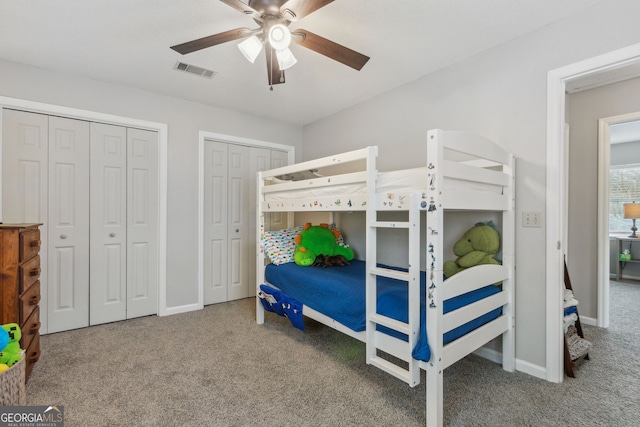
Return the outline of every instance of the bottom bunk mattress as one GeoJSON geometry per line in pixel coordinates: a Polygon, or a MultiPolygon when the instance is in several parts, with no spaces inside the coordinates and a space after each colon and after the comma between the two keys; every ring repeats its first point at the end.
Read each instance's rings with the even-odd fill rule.
{"type": "MultiPolygon", "coordinates": [[[[365,330],[366,320],[366,295],[365,291],[366,267],[365,261],[353,260],[350,265],[337,267],[301,267],[292,262],[279,265],[268,264],[265,271],[265,278],[267,282],[301,303],[327,316],[357,332],[365,330]]],[[[377,313],[405,323],[408,319],[408,295],[406,282],[378,276],[377,281],[377,313]]],[[[431,354],[427,339],[425,298],[426,276],[424,270],[421,274],[421,323],[419,340],[412,353],[415,359],[429,361],[431,354]]],[[[450,299],[444,302],[443,312],[447,313],[501,291],[498,286],[489,285],[450,299]]],[[[497,308],[444,334],[442,341],[446,344],[454,340],[500,316],[502,309],[497,308]]],[[[386,333],[407,340],[406,335],[380,327],[386,333]]]]}

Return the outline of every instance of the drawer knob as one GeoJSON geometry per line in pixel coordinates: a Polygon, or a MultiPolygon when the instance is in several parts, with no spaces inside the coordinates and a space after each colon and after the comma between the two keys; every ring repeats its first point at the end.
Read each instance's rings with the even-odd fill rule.
{"type": "Polygon", "coordinates": [[[39,321],[32,325],[32,326],[29,332],[30,334],[34,334],[38,332],[40,328],[41,324],[39,321]]]}
{"type": "Polygon", "coordinates": [[[113,232],[111,232],[110,234],[109,232],[109,237],[113,237],[112,238],[116,236],[117,235],[113,232]]]}
{"type": "Polygon", "coordinates": [[[65,234],[61,234],[60,237],[62,239],[66,239],[67,237],[67,235],[65,234]]]}
{"type": "Polygon", "coordinates": [[[40,295],[33,295],[29,300],[29,304],[33,306],[33,305],[37,305],[40,301],[41,298],[40,295]]]}
{"type": "Polygon", "coordinates": [[[40,356],[40,350],[36,350],[31,354],[29,355],[28,360],[29,362],[33,363],[37,362],[40,356]]]}
{"type": "Polygon", "coordinates": [[[31,241],[30,243],[30,247],[35,248],[40,247],[41,243],[42,242],[38,240],[36,241],[31,241]]]}
{"type": "Polygon", "coordinates": [[[41,272],[41,268],[37,267],[39,268],[32,269],[29,273],[30,276],[35,277],[33,276],[38,276],[41,272]]]}

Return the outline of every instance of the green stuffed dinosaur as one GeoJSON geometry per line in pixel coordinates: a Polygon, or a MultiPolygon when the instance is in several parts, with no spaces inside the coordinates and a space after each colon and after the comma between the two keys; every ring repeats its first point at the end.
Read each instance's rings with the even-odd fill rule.
{"type": "Polygon", "coordinates": [[[10,367],[22,359],[22,355],[20,345],[20,340],[22,336],[19,325],[14,323],[6,324],[1,326],[8,334],[8,344],[0,352],[0,364],[5,364],[10,367]]]}
{"type": "Polygon", "coordinates": [[[322,224],[318,226],[313,226],[309,223],[306,223],[303,231],[295,237],[296,247],[294,254],[294,261],[297,265],[304,266],[312,266],[318,255],[330,256],[341,255],[348,261],[354,260],[354,252],[350,247],[336,243],[336,239],[340,237],[340,233],[337,229],[330,230],[327,224],[322,224]]]}
{"type": "Polygon", "coordinates": [[[464,269],[478,265],[487,264],[501,264],[494,258],[500,247],[500,237],[498,233],[495,229],[491,220],[487,223],[478,223],[470,229],[454,244],[453,251],[458,258],[454,261],[446,261],[443,266],[443,271],[446,277],[450,277],[464,269]]]}

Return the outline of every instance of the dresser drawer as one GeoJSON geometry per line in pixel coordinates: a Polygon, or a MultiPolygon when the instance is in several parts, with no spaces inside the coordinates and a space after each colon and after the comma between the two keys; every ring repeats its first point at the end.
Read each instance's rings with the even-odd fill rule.
{"type": "Polygon", "coordinates": [[[40,237],[40,233],[39,229],[35,229],[28,231],[22,232],[20,235],[20,245],[19,243],[20,251],[19,258],[20,262],[27,260],[37,255],[40,249],[41,242],[40,237]]]}
{"type": "Polygon", "coordinates": [[[39,330],[41,324],[39,316],[39,307],[35,307],[35,308],[29,317],[24,322],[21,326],[22,336],[20,343],[21,348],[24,349],[28,348],[35,337],[35,336],[39,334],[39,330]]]}
{"type": "Polygon", "coordinates": [[[40,291],[40,282],[36,281],[34,285],[32,286],[25,292],[20,296],[19,301],[20,322],[22,323],[31,315],[33,311],[37,308],[41,298],[40,291]]]}
{"type": "Polygon", "coordinates": [[[28,261],[21,265],[19,269],[20,280],[19,293],[22,294],[26,290],[30,288],[38,279],[41,271],[40,266],[40,257],[36,256],[28,261]]]}
{"type": "Polygon", "coordinates": [[[26,364],[25,367],[25,377],[27,381],[28,379],[34,364],[37,362],[40,356],[40,335],[36,334],[30,345],[27,349],[24,356],[26,364]]]}

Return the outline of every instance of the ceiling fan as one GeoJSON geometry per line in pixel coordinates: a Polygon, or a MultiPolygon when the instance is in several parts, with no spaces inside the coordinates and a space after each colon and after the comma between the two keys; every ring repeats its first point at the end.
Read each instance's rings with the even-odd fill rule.
{"type": "Polygon", "coordinates": [[[181,54],[186,54],[238,39],[245,39],[238,46],[247,59],[253,63],[264,45],[266,54],[268,81],[272,91],[274,84],[285,83],[285,70],[297,62],[289,48],[291,41],[355,69],[360,70],[370,58],[346,47],[303,29],[288,30],[289,25],[299,20],[334,1],[335,0],[246,0],[246,3],[240,0],[220,0],[220,1],[253,18],[260,27],[255,29],[245,28],[238,28],[176,45],[170,48],[181,54]]]}

